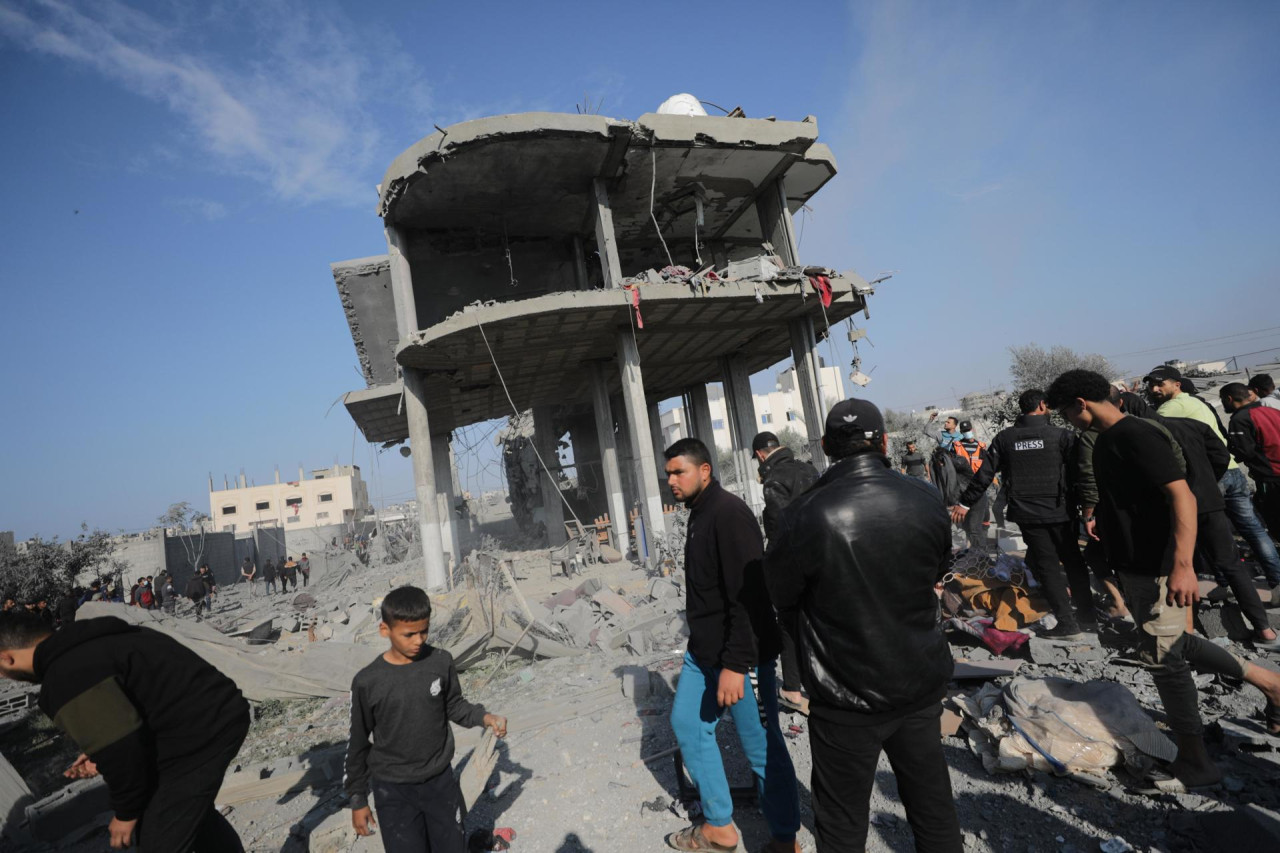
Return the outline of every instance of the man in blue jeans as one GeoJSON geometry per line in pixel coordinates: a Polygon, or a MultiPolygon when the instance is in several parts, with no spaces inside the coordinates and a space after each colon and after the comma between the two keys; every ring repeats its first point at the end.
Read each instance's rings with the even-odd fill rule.
{"type": "MultiPolygon", "coordinates": [[[[1233,457],[1227,471],[1219,481],[1219,487],[1226,504],[1226,513],[1238,533],[1248,543],[1270,586],[1280,585],[1280,555],[1257,514],[1251,500],[1245,473],[1233,457]]],[[[1207,402],[1184,391],[1181,373],[1171,366],[1161,365],[1152,370],[1143,380],[1150,395],[1158,406],[1157,413],[1163,417],[1180,417],[1198,420],[1210,426],[1226,446],[1228,439],[1220,419],[1207,402]]]]}
{"type": "Polygon", "coordinates": [[[755,516],[743,501],[720,486],[713,476],[710,450],[698,439],[680,439],[665,451],[665,471],[674,497],[690,509],[685,555],[689,641],[670,719],[686,768],[699,791],[705,823],[692,825],[666,839],[677,850],[704,853],[728,853],[739,849],[739,834],[733,822],[733,805],[715,730],[724,710],[728,709],[754,776],[762,810],[772,837],[762,853],[798,853],[796,837],[800,824],[796,775],[778,721],[775,661],[782,643],[762,574],[763,538],[755,516]],[[756,697],[747,680],[750,670],[757,669],[760,693],[768,726],[762,725],[756,697]]]}

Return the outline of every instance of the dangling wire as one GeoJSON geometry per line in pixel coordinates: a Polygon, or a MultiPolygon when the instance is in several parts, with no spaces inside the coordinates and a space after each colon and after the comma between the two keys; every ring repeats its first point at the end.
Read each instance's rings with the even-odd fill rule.
{"type": "Polygon", "coordinates": [[[651,218],[655,227],[657,234],[668,260],[668,266],[674,266],[674,262],[662,234],[661,228],[656,217],[655,208],[656,180],[656,150],[651,147],[651,185],[650,208],[651,218]]]}

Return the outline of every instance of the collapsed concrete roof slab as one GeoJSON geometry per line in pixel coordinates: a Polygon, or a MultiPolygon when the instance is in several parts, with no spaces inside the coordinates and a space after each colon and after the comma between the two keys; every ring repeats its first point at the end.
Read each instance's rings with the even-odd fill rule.
{"type": "Polygon", "coordinates": [[[394,354],[398,336],[388,257],[380,255],[332,263],[330,267],[343,307],[364,377],[369,387],[396,382],[398,377],[394,354]]]}
{"type": "Polygon", "coordinates": [[[592,181],[598,177],[609,182],[614,224],[624,269],[632,265],[631,248],[652,248],[655,215],[668,243],[694,243],[696,232],[701,240],[759,243],[761,232],[754,205],[757,195],[776,178],[785,177],[788,209],[794,213],[837,172],[830,148],[817,142],[817,122],[648,114],[633,122],[594,116],[547,113],[527,113],[466,121],[425,138],[398,156],[384,176],[379,211],[387,223],[410,231],[455,233],[470,228],[509,239],[564,237],[589,231],[593,212],[592,181]]]}
{"type": "MultiPolygon", "coordinates": [[[[615,360],[618,330],[632,327],[630,291],[601,290],[561,293],[515,302],[471,307],[416,335],[396,355],[401,365],[426,371],[433,432],[448,430],[513,413],[484,341],[486,337],[517,408],[589,399],[587,364],[615,360]]],[[[642,286],[640,309],[645,328],[634,330],[641,356],[646,396],[653,400],[677,396],[689,385],[721,381],[721,356],[740,354],[751,372],[762,370],[791,356],[787,320],[809,315],[820,333],[864,308],[872,288],[857,274],[847,273],[832,278],[833,298],[824,318],[820,302],[807,283],[745,281],[717,283],[705,296],[684,282],[642,286]]],[[[409,437],[399,384],[347,393],[343,403],[370,442],[401,441],[409,437]]],[[[612,393],[621,390],[617,370],[606,371],[612,393]]]]}

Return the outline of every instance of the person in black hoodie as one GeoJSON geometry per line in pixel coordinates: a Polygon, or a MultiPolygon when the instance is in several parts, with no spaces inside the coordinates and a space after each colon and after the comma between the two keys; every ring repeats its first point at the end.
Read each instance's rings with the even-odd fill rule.
{"type": "Polygon", "coordinates": [[[218,853],[244,850],[235,831],[213,806],[215,796],[250,727],[249,707],[234,682],[171,637],[110,616],[77,621],[54,633],[38,619],[23,615],[0,615],[0,674],[7,678],[40,684],[39,706],[83,751],[65,774],[73,779],[101,775],[106,783],[115,815],[109,826],[111,848],[122,849],[135,843],[141,853],[218,853]]]}
{"type": "Polygon", "coordinates": [[[887,457],[887,437],[882,415],[870,401],[850,399],[833,406],[826,419],[823,448],[833,463],[815,485],[786,508],[778,537],[765,556],[765,577],[784,630],[796,632],[805,686],[810,698],[809,736],[813,763],[812,788],[819,850],[864,850],[870,799],[880,752],[888,754],[918,850],[960,853],[962,841],[941,739],[942,700],[954,668],[950,648],[938,625],[939,602],[933,587],[947,570],[951,545],[950,522],[940,494],[931,485],[892,470],[887,457]]]}
{"type": "Polygon", "coordinates": [[[759,525],[747,504],[721,486],[713,476],[710,450],[698,439],[685,438],[664,450],[666,476],[673,496],[690,509],[685,550],[686,606],[689,641],[669,718],[686,768],[698,789],[705,823],[689,826],[666,839],[673,848],[686,851],[736,851],[740,840],[733,822],[733,802],[715,733],[724,709],[728,709],[756,783],[761,809],[773,837],[763,853],[791,853],[799,849],[795,838],[801,823],[794,768],[780,727],[774,664],[781,646],[777,622],[762,575],[763,542],[759,525]],[[763,726],[756,695],[746,678],[756,668],[760,702],[765,710],[763,726]]]}

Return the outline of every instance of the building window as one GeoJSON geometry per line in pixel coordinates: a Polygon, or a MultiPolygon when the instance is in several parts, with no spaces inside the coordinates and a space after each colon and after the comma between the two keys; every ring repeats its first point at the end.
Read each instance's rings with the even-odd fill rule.
{"type": "Polygon", "coordinates": [[[287,523],[298,523],[301,519],[296,515],[294,516],[287,516],[287,523]]]}
{"type": "Polygon", "coordinates": [[[796,412],[792,411],[787,411],[786,416],[788,421],[796,421],[800,419],[796,412]]]}
{"type": "Polygon", "coordinates": [[[319,495],[319,502],[332,502],[333,498],[332,493],[323,493],[319,495]]]}
{"type": "Polygon", "coordinates": [[[771,424],[773,421],[772,416],[769,412],[765,414],[761,415],[761,424],[771,424]]]}
{"type": "Polygon", "coordinates": [[[225,525],[221,528],[223,532],[234,532],[236,527],[235,523],[229,525],[225,525]]]}
{"type": "Polygon", "coordinates": [[[236,514],[237,508],[235,505],[231,505],[227,506],[223,506],[221,511],[223,515],[232,515],[236,514]]]}
{"type": "Polygon", "coordinates": [[[294,497],[292,498],[286,498],[286,505],[289,507],[300,507],[302,504],[302,497],[294,497]]]}
{"type": "Polygon", "coordinates": [[[327,519],[329,516],[329,512],[317,512],[316,517],[318,520],[323,519],[327,519]]]}
{"type": "Polygon", "coordinates": [[[723,419],[714,419],[712,423],[713,430],[719,430],[724,429],[725,423],[723,419]]]}
{"type": "Polygon", "coordinates": [[[262,511],[269,510],[270,506],[270,501],[257,501],[254,508],[258,511],[262,511]]]}

